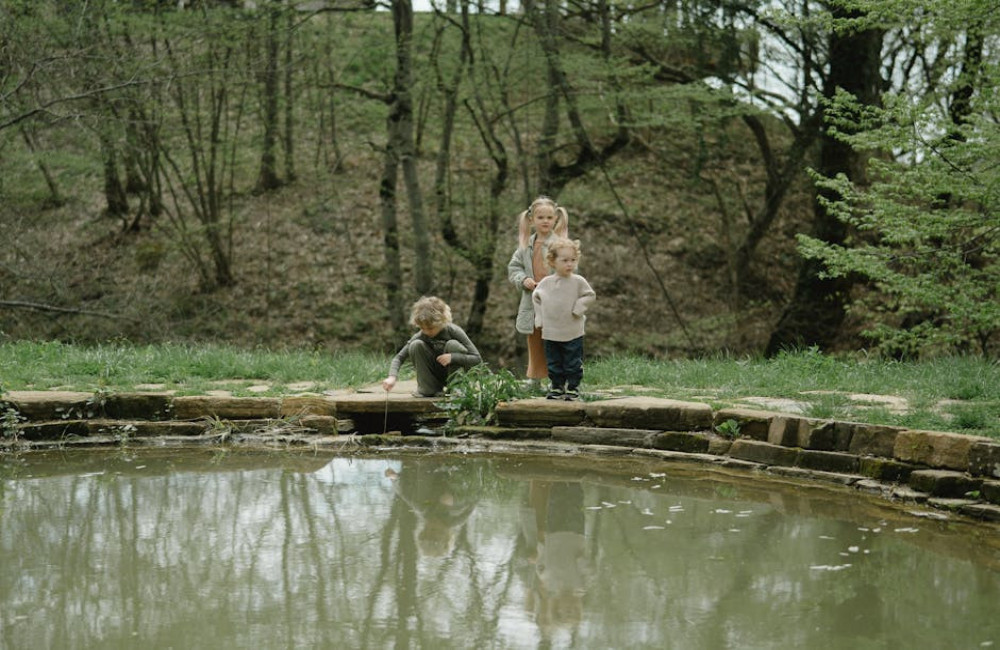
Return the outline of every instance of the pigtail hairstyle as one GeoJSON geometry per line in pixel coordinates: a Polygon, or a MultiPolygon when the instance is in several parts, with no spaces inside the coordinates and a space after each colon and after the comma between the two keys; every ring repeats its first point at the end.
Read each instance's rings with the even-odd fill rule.
{"type": "Polygon", "coordinates": [[[553,233],[558,236],[568,238],[569,236],[569,217],[568,212],[563,206],[556,206],[555,209],[557,220],[553,229],[553,233]]]}
{"type": "Polygon", "coordinates": [[[518,217],[518,240],[520,248],[527,248],[529,244],[530,234],[531,228],[530,224],[531,216],[531,208],[520,213],[518,217]]]}
{"type": "Polygon", "coordinates": [[[518,237],[519,245],[522,249],[528,247],[531,233],[531,222],[535,207],[541,204],[547,204],[553,207],[556,217],[556,221],[554,225],[553,232],[555,235],[569,238],[568,222],[569,218],[567,210],[559,205],[552,199],[543,195],[535,199],[528,208],[518,216],[518,237]]]}

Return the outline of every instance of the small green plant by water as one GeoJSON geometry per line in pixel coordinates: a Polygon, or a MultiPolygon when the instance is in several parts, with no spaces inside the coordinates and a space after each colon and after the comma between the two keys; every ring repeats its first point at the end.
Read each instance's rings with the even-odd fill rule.
{"type": "Polygon", "coordinates": [[[731,439],[737,438],[740,434],[740,426],[738,421],[734,419],[728,419],[718,424],[715,428],[716,432],[725,437],[731,439]]]}
{"type": "Polygon", "coordinates": [[[511,372],[505,369],[494,371],[485,363],[470,368],[459,370],[450,377],[446,390],[446,397],[440,407],[450,413],[450,425],[488,425],[496,423],[496,410],[499,403],[525,396],[521,383],[511,372]]]}

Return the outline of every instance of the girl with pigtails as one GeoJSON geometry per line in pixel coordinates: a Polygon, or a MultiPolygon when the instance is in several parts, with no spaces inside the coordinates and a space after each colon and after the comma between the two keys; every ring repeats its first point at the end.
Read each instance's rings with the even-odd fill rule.
{"type": "Polygon", "coordinates": [[[539,195],[518,218],[518,245],[508,264],[508,280],[520,290],[520,300],[515,325],[516,332],[527,336],[528,361],[526,375],[530,389],[541,390],[540,380],[548,376],[547,365],[540,328],[536,328],[532,294],[538,283],[553,271],[546,262],[549,243],[558,237],[568,237],[568,212],[551,198],[539,195]]]}

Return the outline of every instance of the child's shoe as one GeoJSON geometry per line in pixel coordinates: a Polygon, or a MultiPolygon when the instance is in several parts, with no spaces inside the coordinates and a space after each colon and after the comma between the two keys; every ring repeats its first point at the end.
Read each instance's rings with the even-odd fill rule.
{"type": "Polygon", "coordinates": [[[563,398],[566,401],[578,401],[580,398],[579,390],[575,389],[569,389],[565,391],[563,398]]]}
{"type": "Polygon", "coordinates": [[[563,390],[559,388],[552,388],[547,392],[546,398],[552,400],[560,400],[565,399],[565,394],[563,390]]]}

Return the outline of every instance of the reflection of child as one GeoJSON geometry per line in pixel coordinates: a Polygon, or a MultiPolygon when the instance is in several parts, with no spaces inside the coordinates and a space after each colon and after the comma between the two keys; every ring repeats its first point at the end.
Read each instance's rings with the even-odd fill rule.
{"type": "Polygon", "coordinates": [[[452,323],[452,314],[449,306],[438,297],[423,297],[413,304],[410,323],[419,329],[403,347],[392,360],[389,375],[382,383],[384,390],[389,391],[395,386],[401,366],[408,358],[412,361],[417,379],[417,390],[413,395],[417,397],[434,397],[442,394],[450,373],[460,367],[469,367],[482,363],[480,353],[461,327],[452,323]]]}
{"type": "Polygon", "coordinates": [[[414,534],[417,546],[424,557],[441,557],[449,555],[453,551],[458,532],[476,506],[474,492],[461,482],[461,477],[451,476],[455,468],[446,464],[421,460],[405,460],[399,472],[387,468],[385,474],[393,483],[394,491],[410,508],[417,518],[417,525],[414,534]]]}
{"type": "Polygon", "coordinates": [[[579,398],[578,388],[583,376],[583,349],[585,313],[597,296],[586,279],[575,273],[580,253],[579,242],[557,237],[548,244],[547,261],[556,273],[545,278],[537,285],[532,297],[535,311],[535,325],[541,328],[551,385],[547,398],[573,400],[579,398]]]}
{"type": "Polygon", "coordinates": [[[545,353],[540,330],[534,325],[534,314],[531,296],[538,282],[550,273],[545,257],[549,243],[556,236],[568,237],[568,212],[548,197],[540,196],[532,202],[529,208],[518,216],[519,237],[517,246],[508,265],[508,278],[520,291],[520,298],[515,326],[516,331],[527,336],[528,360],[526,376],[536,386],[539,380],[547,376],[545,353]]]}
{"type": "Polygon", "coordinates": [[[582,486],[578,482],[532,483],[529,495],[535,509],[537,525],[537,558],[535,564],[535,589],[529,604],[535,612],[537,624],[547,636],[558,626],[575,625],[582,621],[584,595],[586,591],[589,568],[586,556],[586,544],[582,486]]]}

